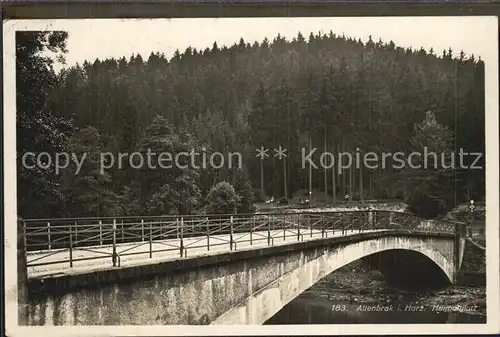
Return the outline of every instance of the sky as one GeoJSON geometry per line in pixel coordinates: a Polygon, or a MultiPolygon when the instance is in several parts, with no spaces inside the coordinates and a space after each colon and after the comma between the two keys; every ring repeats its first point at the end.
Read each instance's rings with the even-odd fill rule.
{"type": "Polygon", "coordinates": [[[289,40],[297,36],[299,30],[307,40],[309,33],[321,31],[328,34],[330,30],[334,33],[359,38],[365,43],[371,34],[374,40],[393,41],[397,46],[418,48],[423,47],[428,50],[432,47],[438,55],[450,47],[457,54],[462,50],[469,55],[481,56],[486,63],[485,55],[491,54],[491,46],[486,41],[488,36],[491,40],[492,27],[496,27],[496,18],[488,17],[399,17],[341,18],[330,17],[326,18],[212,18],[190,19],[108,19],[56,20],[45,25],[45,29],[63,29],[69,32],[66,60],[66,67],[88,60],[125,57],[140,53],[146,60],[151,52],[163,52],[169,59],[177,48],[182,52],[189,46],[200,49],[212,46],[215,40],[219,46],[225,45],[230,46],[242,37],[247,42],[262,41],[266,36],[270,41],[279,34],[289,40]]]}

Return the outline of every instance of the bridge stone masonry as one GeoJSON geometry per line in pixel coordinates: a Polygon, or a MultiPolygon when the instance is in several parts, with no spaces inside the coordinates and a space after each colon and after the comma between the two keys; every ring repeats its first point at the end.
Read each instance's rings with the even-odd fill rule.
{"type": "Polygon", "coordinates": [[[325,276],[345,265],[362,258],[371,260],[393,282],[403,282],[416,279],[444,283],[454,283],[460,269],[465,238],[465,226],[461,223],[438,222],[428,223],[408,213],[381,211],[343,211],[240,215],[130,218],[24,220],[21,225],[25,233],[25,259],[18,259],[26,273],[24,282],[20,276],[20,287],[27,290],[25,298],[20,297],[20,313],[27,325],[119,325],[263,324],[284,306],[325,276]]]}

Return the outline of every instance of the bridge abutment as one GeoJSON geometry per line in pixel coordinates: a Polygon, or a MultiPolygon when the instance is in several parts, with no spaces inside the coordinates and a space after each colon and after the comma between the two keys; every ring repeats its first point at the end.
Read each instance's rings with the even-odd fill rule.
{"type": "Polygon", "coordinates": [[[17,270],[18,304],[18,325],[27,325],[28,321],[28,313],[27,308],[28,304],[27,291],[27,274],[26,251],[25,223],[21,220],[17,220],[17,227],[18,229],[17,234],[17,270]]]}
{"type": "Polygon", "coordinates": [[[455,282],[460,269],[463,257],[465,246],[466,231],[466,227],[464,223],[455,223],[455,235],[454,250],[455,278],[453,281],[455,282]]]}

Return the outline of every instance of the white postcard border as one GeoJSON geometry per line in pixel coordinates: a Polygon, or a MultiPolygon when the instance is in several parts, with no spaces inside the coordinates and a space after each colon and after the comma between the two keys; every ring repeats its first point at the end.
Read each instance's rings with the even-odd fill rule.
{"type": "MultiPolygon", "coordinates": [[[[488,62],[485,62],[485,99],[486,115],[485,119],[486,151],[486,207],[487,221],[486,225],[487,307],[487,324],[365,324],[323,325],[215,326],[187,326],[179,325],[155,326],[18,326],[17,281],[17,222],[16,159],[16,111],[15,60],[15,31],[28,30],[63,30],[68,21],[81,20],[106,20],[102,19],[15,20],[5,20],[3,26],[4,106],[4,204],[5,208],[4,219],[5,226],[4,231],[5,300],[6,332],[7,336],[25,336],[29,335],[46,336],[108,336],[112,335],[131,336],[215,335],[219,336],[236,335],[316,335],[355,334],[413,334],[434,333],[455,334],[478,333],[498,333],[500,329],[499,290],[500,286],[499,277],[499,243],[500,239],[499,222],[499,142],[498,51],[498,18],[491,16],[472,17],[488,28],[488,62]]],[[[383,25],[384,17],[378,17],[383,25]]],[[[362,20],[367,18],[353,18],[353,20],[362,20]]],[[[177,19],[181,20],[196,20],[194,19],[177,19]]],[[[283,19],[294,20],[288,17],[283,19]]],[[[455,17],[459,20],[464,17],[455,17]]]]}

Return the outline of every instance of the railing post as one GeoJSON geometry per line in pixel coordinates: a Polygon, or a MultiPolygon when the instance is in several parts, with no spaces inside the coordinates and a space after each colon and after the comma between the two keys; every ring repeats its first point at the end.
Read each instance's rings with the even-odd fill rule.
{"type": "Polygon", "coordinates": [[[124,240],[124,223],[122,219],[121,224],[121,235],[122,243],[126,242],[124,240]]]}
{"type": "Polygon", "coordinates": [[[51,237],[50,226],[50,222],[47,222],[47,227],[48,243],[48,250],[51,250],[52,245],[51,244],[51,237]]]}
{"type": "Polygon", "coordinates": [[[270,245],[271,241],[271,234],[270,225],[271,227],[269,216],[268,217],[268,227],[267,225],[268,233],[268,245],[270,245]]]}
{"type": "MultiPolygon", "coordinates": [[[[307,227],[311,228],[310,229],[310,236],[312,239],[313,235],[313,227],[309,219],[308,219],[307,223],[307,227]]],[[[299,212],[298,214],[298,222],[302,221],[301,220],[301,216],[299,212]]]]}
{"type": "Polygon", "coordinates": [[[153,234],[153,221],[150,221],[149,226],[149,257],[152,258],[152,254],[153,234]]]}
{"type": "Polygon", "coordinates": [[[176,239],[179,239],[179,220],[180,219],[176,218],[176,239]]]}
{"type": "Polygon", "coordinates": [[[253,229],[255,226],[255,216],[252,216],[252,221],[250,223],[250,245],[254,244],[253,243],[253,229]]]}
{"type": "Polygon", "coordinates": [[[144,239],[144,221],[145,220],[141,219],[141,240],[143,243],[144,239]]]}
{"type": "Polygon", "coordinates": [[[209,219],[210,218],[206,217],[206,227],[207,243],[207,250],[208,252],[210,248],[210,244],[209,235],[210,234],[209,227],[209,219]]]}
{"type": "Polygon", "coordinates": [[[101,247],[103,244],[103,240],[102,225],[102,220],[99,220],[99,242],[101,247]]]}
{"type": "Polygon", "coordinates": [[[183,217],[181,217],[180,224],[180,256],[183,257],[184,250],[183,235],[184,224],[183,217]]]}
{"type": "Polygon", "coordinates": [[[76,220],[75,223],[75,229],[74,227],[75,235],[75,241],[74,243],[76,247],[78,244],[78,228],[76,220]]]}
{"type": "Polygon", "coordinates": [[[297,240],[300,241],[300,222],[298,218],[297,221],[297,240]]]}
{"type": "Polygon", "coordinates": [[[325,231],[323,218],[321,218],[321,226],[322,238],[326,237],[325,236],[325,231]]]}
{"type": "Polygon", "coordinates": [[[325,234],[325,238],[328,238],[328,229],[326,225],[327,225],[325,221],[324,215],[322,214],[321,213],[320,218],[322,220],[320,220],[323,225],[324,230],[325,234]]]}
{"type": "MultiPolygon", "coordinates": [[[[72,229],[72,225],[70,222],[69,229],[69,243],[70,247],[69,248],[69,256],[70,268],[73,267],[73,246],[72,229]]],[[[75,224],[76,226],[76,221],[75,224]]]]}
{"type": "Polygon", "coordinates": [[[230,250],[234,249],[233,248],[233,217],[231,214],[230,219],[230,250]]]}
{"type": "Polygon", "coordinates": [[[112,259],[113,267],[116,267],[116,231],[117,227],[116,224],[116,219],[113,219],[112,230],[112,259]]]}

